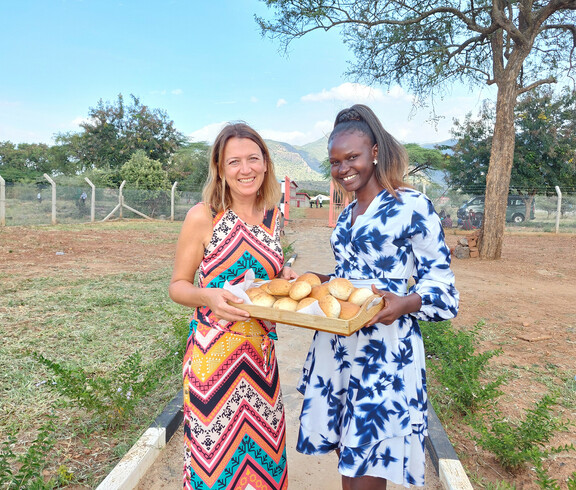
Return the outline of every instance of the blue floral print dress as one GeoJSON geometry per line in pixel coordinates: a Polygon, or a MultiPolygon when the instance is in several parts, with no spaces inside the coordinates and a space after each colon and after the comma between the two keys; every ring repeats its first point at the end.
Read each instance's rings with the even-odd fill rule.
{"type": "Polygon", "coordinates": [[[440,220],[428,198],[416,190],[399,189],[398,200],[384,189],[376,196],[363,215],[358,216],[353,226],[351,214],[355,201],[342,212],[330,240],[337,264],[334,277],[348,277],[357,287],[375,284],[378,289],[390,291],[398,295],[407,295],[409,278],[414,278],[415,284],[409,291],[419,293],[422,299],[421,311],[401,317],[391,325],[377,324],[367,326],[348,337],[316,331],[305,363],[299,389],[304,396],[297,449],[304,454],[321,454],[340,449],[338,468],[341,474],[349,477],[376,476],[406,486],[424,486],[424,439],[427,434],[427,403],[424,348],[418,320],[437,321],[453,318],[457,313],[459,295],[454,285],[454,275],[450,268],[450,252],[446,245],[440,220]]]}

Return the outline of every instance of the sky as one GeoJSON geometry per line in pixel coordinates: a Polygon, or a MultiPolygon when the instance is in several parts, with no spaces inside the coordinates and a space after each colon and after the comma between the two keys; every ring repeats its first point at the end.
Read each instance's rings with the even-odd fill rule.
{"type": "Polygon", "coordinates": [[[270,18],[274,13],[260,0],[1,0],[0,8],[0,141],[54,144],[54,135],[82,131],[79,125],[100,100],[114,104],[121,93],[126,102],[131,94],[152,109],[164,110],[177,129],[193,141],[211,141],[227,121],[246,121],[266,138],[297,145],[313,142],[329,133],[338,111],[355,103],[364,103],[372,108],[390,133],[404,143],[431,144],[449,139],[454,118],[462,120],[467,112],[477,113],[483,100],[494,97],[486,87],[454,87],[450,95],[434,103],[441,120],[436,124],[429,123],[430,113],[425,108],[414,112],[411,95],[398,86],[366,86],[345,75],[353,56],[336,32],[315,32],[291,43],[287,54],[278,42],[261,36],[254,14],[270,18]]]}

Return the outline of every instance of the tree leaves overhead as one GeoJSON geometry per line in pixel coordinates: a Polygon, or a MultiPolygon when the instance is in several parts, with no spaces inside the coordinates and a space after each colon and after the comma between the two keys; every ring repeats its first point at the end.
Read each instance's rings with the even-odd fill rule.
{"type": "Polygon", "coordinates": [[[494,83],[499,74],[494,72],[503,68],[515,49],[524,45],[530,53],[530,43],[535,43],[529,57],[523,67],[522,78],[529,83],[540,79],[543,72],[550,76],[557,76],[565,67],[572,54],[576,32],[573,25],[575,1],[531,2],[527,0],[511,2],[485,0],[462,2],[444,0],[410,1],[266,0],[266,4],[274,11],[274,19],[255,17],[263,33],[279,41],[285,49],[294,40],[314,30],[338,29],[344,41],[354,53],[354,63],[349,73],[369,82],[388,84],[396,82],[408,87],[412,93],[423,95],[442,91],[455,82],[494,83]]]}

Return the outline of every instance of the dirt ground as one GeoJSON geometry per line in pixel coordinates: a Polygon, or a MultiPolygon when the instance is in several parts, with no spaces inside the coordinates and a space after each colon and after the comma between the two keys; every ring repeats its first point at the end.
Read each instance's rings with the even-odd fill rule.
{"type": "MultiPolygon", "coordinates": [[[[575,390],[576,359],[576,235],[524,233],[506,235],[502,257],[499,261],[484,261],[477,259],[453,259],[457,287],[461,295],[460,314],[452,323],[458,327],[467,328],[483,320],[480,350],[502,348],[503,354],[493,359],[492,363],[510,373],[501,401],[503,411],[513,417],[518,417],[548,390],[550,384],[572,383],[570,388],[575,390]]],[[[167,229],[164,238],[154,231],[154,240],[141,228],[125,231],[116,230],[106,224],[98,224],[81,231],[54,230],[50,227],[32,228],[10,227],[0,229],[0,281],[12,277],[13,271],[18,270],[20,277],[29,278],[39,275],[61,274],[71,269],[81,269],[84,275],[102,275],[134,270],[146,270],[160,267],[172,262],[176,237],[172,229],[167,229]]],[[[504,480],[516,483],[517,488],[536,488],[529,470],[516,475],[506,473],[489,454],[474,445],[457,425],[447,429],[464,465],[468,470],[475,488],[484,488],[479,482],[504,480]]],[[[330,230],[326,224],[328,209],[310,209],[307,218],[287,222],[287,235],[299,254],[325,254],[330,230]]],[[[546,466],[553,477],[563,483],[572,471],[576,471],[576,451],[550,458],[546,466]]],[[[576,444],[576,436],[574,430],[553,440],[555,444],[576,444]]],[[[576,423],[576,406],[561,407],[563,418],[576,423]]],[[[309,466],[304,469],[310,483],[326,477],[309,466]]],[[[448,245],[452,247],[465,232],[450,231],[447,236],[448,245]]],[[[305,351],[306,347],[297,342],[293,348],[305,351]]]]}

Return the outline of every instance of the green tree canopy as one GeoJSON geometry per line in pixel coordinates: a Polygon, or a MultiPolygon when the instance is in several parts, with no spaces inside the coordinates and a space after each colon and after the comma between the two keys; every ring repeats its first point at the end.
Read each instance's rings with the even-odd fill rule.
{"type": "Polygon", "coordinates": [[[486,218],[483,223],[480,250],[481,258],[498,259],[501,254],[508,191],[514,155],[514,108],[519,96],[539,86],[554,82],[572,68],[576,54],[574,47],[576,35],[576,2],[572,0],[489,0],[485,1],[425,0],[357,0],[353,2],[342,0],[263,0],[273,11],[274,20],[257,17],[261,30],[286,46],[292,41],[315,30],[339,29],[344,41],[353,51],[356,59],[349,73],[370,83],[392,84],[396,82],[407,87],[421,102],[426,96],[445,92],[455,81],[473,85],[483,83],[497,86],[497,99],[493,141],[486,183],[486,218]]]}
{"type": "Polygon", "coordinates": [[[527,190],[530,194],[543,193],[555,194],[554,186],[576,190],[576,92],[566,89],[556,98],[550,88],[535,92],[526,94],[516,108],[516,123],[517,127],[516,144],[511,180],[511,187],[527,190]]]}
{"type": "Polygon", "coordinates": [[[43,180],[43,174],[46,173],[50,174],[53,169],[53,161],[50,147],[45,144],[27,143],[15,144],[9,141],[0,142],[0,175],[7,181],[34,182],[39,180],[43,180]]]}
{"type": "Polygon", "coordinates": [[[120,170],[120,175],[122,179],[126,181],[127,188],[153,190],[168,190],[171,186],[167,172],[162,168],[162,164],[158,161],[149,158],[144,150],[137,150],[128,161],[124,164],[120,170]]]}
{"type": "Polygon", "coordinates": [[[144,151],[148,157],[165,164],[173,153],[187,140],[176,128],[164,110],[150,108],[142,103],[138,97],[131,95],[131,104],[126,105],[121,93],[115,103],[105,102],[100,99],[97,106],[89,109],[88,120],[80,125],[84,131],[77,133],[58,134],[56,143],[67,146],[73,160],[78,161],[81,172],[90,169],[119,170],[138,149],[144,151]]]}
{"type": "Polygon", "coordinates": [[[439,149],[434,149],[426,148],[414,143],[404,144],[408,154],[410,167],[409,174],[410,175],[421,173],[426,173],[427,170],[438,169],[442,168],[445,157],[439,149]]]}
{"type": "Polygon", "coordinates": [[[204,184],[208,176],[209,163],[211,147],[205,142],[194,142],[185,145],[177,151],[170,159],[168,167],[168,173],[170,180],[179,182],[179,189],[194,189],[201,188],[204,184]]]}
{"type": "MultiPolygon", "coordinates": [[[[566,89],[556,97],[550,89],[542,89],[522,97],[515,110],[516,142],[510,186],[515,192],[532,197],[538,193],[546,193],[555,194],[555,186],[572,189],[576,188],[576,131],[576,94],[566,89]]],[[[495,116],[493,107],[487,102],[475,119],[469,113],[463,122],[456,121],[451,133],[458,141],[452,148],[453,154],[447,160],[446,168],[449,173],[449,182],[451,186],[459,188],[468,193],[479,193],[485,189],[491,147],[493,143],[492,129],[495,116]]]]}

